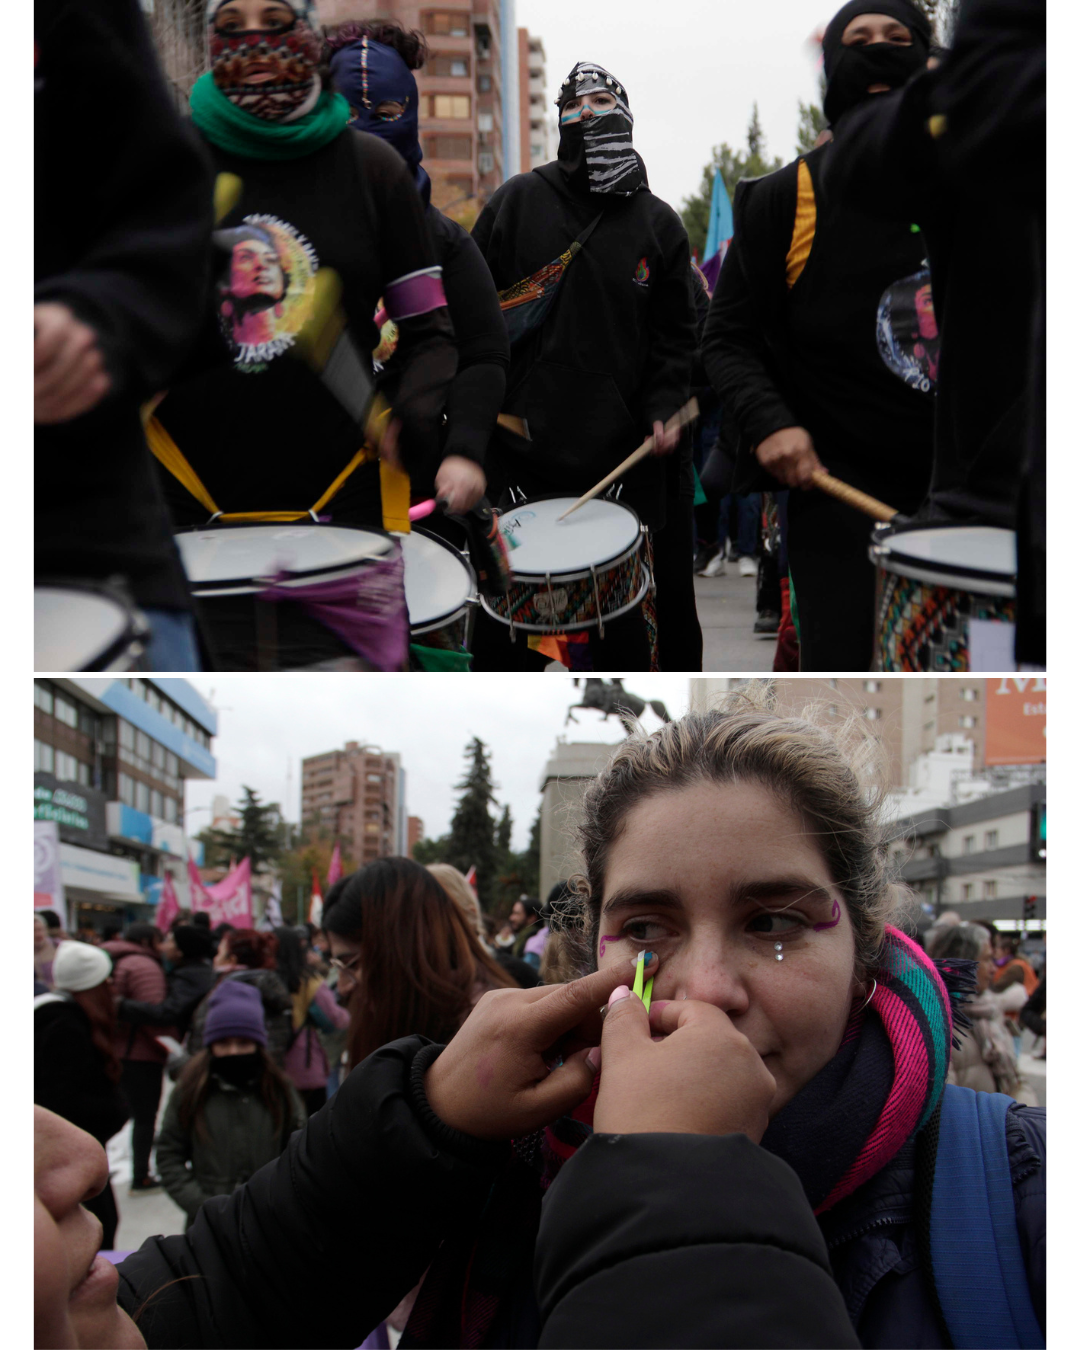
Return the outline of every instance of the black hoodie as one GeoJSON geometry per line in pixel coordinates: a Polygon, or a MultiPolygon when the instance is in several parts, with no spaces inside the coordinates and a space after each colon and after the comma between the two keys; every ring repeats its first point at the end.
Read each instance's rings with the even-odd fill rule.
{"type": "MultiPolygon", "coordinates": [[[[485,464],[495,497],[509,484],[529,492],[576,495],[592,486],[642,442],[656,420],[666,421],[687,401],[696,342],[695,312],[686,232],[674,210],[644,187],[628,198],[604,198],[574,191],[558,162],[511,178],[489,199],[472,232],[500,291],[537,271],[563,253],[599,214],[600,222],[564,275],[556,300],[539,332],[512,350],[505,411],[526,418],[532,442],[499,436],[485,464]]],[[[627,475],[623,497],[650,525],[662,525],[665,486],[674,470],[651,456],[627,475]]]]}

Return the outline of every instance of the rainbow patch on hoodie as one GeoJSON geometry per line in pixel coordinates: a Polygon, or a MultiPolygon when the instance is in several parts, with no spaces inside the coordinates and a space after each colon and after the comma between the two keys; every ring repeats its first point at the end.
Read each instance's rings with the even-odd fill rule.
{"type": "Polygon", "coordinates": [[[637,264],[633,280],[638,284],[644,287],[648,285],[650,274],[650,269],[647,262],[647,258],[643,256],[637,264]]]}

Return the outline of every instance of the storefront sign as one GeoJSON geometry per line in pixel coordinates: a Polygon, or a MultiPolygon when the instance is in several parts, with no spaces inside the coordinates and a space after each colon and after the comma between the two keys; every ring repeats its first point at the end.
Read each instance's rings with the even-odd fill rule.
{"type": "Polygon", "coordinates": [[[1046,758],[1046,677],[1010,676],[986,681],[986,727],[985,760],[987,766],[1044,763],[1046,758]]]}
{"type": "Polygon", "coordinates": [[[60,847],[62,877],[65,887],[100,893],[110,898],[133,903],[143,903],[138,863],[133,860],[105,853],[100,853],[62,843],[60,847]]]}
{"type": "Polygon", "coordinates": [[[34,824],[34,905],[36,909],[43,908],[55,910],[61,916],[64,912],[64,896],[59,851],[60,847],[58,827],[54,821],[36,820],[34,824]]]}
{"type": "Polygon", "coordinates": [[[53,774],[38,772],[34,776],[35,820],[50,821],[56,823],[61,841],[77,844],[87,848],[105,850],[108,845],[106,826],[106,798],[103,793],[80,784],[58,780],[53,774]]]}

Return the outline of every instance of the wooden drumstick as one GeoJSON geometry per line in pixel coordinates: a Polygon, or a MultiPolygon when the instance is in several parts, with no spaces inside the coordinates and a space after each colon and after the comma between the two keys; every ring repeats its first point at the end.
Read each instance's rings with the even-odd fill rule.
{"type": "Polygon", "coordinates": [[[812,476],[814,485],[826,493],[871,517],[879,521],[886,522],[891,521],[900,514],[896,509],[832,476],[822,470],[814,472],[812,476]]]}
{"type": "MultiPolygon", "coordinates": [[[[575,502],[558,518],[556,523],[560,522],[597,495],[638,462],[652,452],[654,445],[654,438],[650,435],[637,449],[604,478],[575,502]]],[[[669,432],[679,430],[693,421],[699,416],[699,406],[696,398],[692,398],[666,423],[665,430],[669,432]]]]}

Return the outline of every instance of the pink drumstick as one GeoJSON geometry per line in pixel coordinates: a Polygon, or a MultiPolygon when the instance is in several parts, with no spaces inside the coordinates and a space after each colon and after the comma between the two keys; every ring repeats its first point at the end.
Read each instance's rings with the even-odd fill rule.
{"type": "Polygon", "coordinates": [[[424,518],[433,513],[436,508],[436,499],[428,499],[420,502],[410,508],[408,514],[411,523],[424,518]]]}

